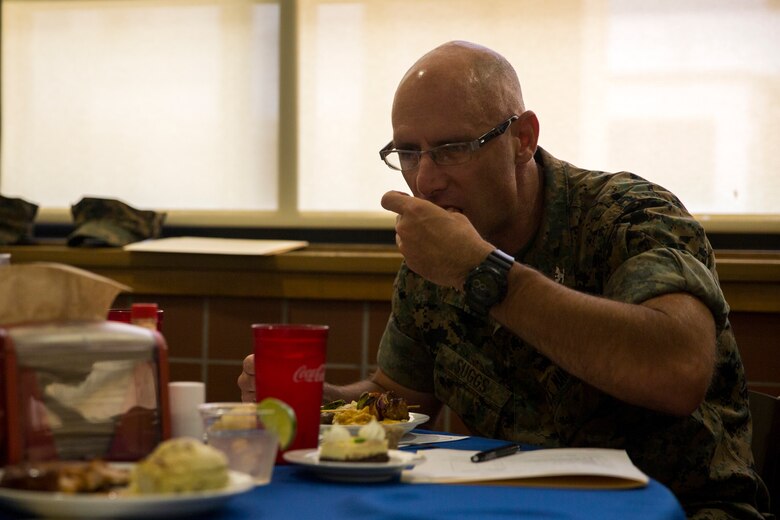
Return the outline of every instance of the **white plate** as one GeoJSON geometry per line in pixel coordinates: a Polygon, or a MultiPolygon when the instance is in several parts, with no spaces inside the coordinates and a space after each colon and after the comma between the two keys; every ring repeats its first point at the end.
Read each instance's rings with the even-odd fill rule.
{"type": "MultiPolygon", "coordinates": [[[[420,425],[426,423],[430,418],[427,414],[409,412],[410,417],[409,421],[389,424],[386,426],[398,427],[402,428],[403,432],[406,433],[420,425]]],[[[342,425],[349,430],[352,435],[356,435],[358,431],[363,425],[342,425]]],[[[321,434],[328,430],[332,425],[320,425],[320,432],[321,434]]]]}
{"type": "Polygon", "coordinates": [[[315,448],[289,451],[283,454],[284,459],[291,463],[301,465],[321,478],[332,481],[351,482],[381,482],[398,477],[405,468],[411,467],[423,461],[424,457],[415,453],[395,450],[388,450],[390,460],[384,463],[374,462],[345,462],[319,461],[319,451],[315,448]]]}
{"type": "Polygon", "coordinates": [[[219,490],[181,494],[134,495],[106,494],[73,494],[39,491],[26,491],[0,487],[0,504],[29,513],[45,517],[96,518],[141,518],[145,516],[166,517],[170,518],[186,516],[214,509],[220,506],[234,496],[250,491],[255,486],[252,477],[246,474],[231,471],[227,488],[219,490]]]}

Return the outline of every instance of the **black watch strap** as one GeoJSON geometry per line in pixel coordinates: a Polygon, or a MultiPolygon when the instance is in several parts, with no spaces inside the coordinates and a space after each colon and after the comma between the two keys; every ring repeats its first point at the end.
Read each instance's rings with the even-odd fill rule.
{"type": "Polygon", "coordinates": [[[503,300],[507,292],[509,270],[514,262],[514,258],[500,250],[496,249],[489,254],[484,261],[477,266],[468,274],[464,287],[467,305],[472,311],[481,316],[486,316],[492,307],[503,300]]]}

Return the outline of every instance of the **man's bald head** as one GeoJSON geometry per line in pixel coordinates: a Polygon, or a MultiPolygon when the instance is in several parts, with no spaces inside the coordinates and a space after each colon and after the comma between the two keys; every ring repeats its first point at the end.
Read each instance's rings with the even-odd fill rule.
{"type": "Polygon", "coordinates": [[[448,104],[464,111],[467,116],[478,121],[484,119],[484,124],[494,124],[497,119],[525,112],[520,84],[515,71],[511,65],[504,57],[488,48],[468,42],[460,41],[452,41],[435,48],[420,58],[407,72],[402,79],[396,92],[393,108],[394,115],[399,105],[429,95],[434,91],[436,97],[446,99],[448,104]]]}

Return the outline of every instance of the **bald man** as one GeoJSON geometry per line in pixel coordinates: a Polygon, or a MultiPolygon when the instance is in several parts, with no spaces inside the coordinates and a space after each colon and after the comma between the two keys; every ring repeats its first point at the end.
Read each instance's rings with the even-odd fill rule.
{"type": "MultiPolygon", "coordinates": [[[[559,160],[538,146],[540,122],[524,105],[520,84],[512,66],[496,52],[467,42],[449,42],[421,57],[399,82],[392,109],[393,139],[379,153],[387,165],[402,174],[413,195],[390,191],[381,200],[382,207],[396,213],[396,242],[405,259],[396,279],[391,315],[380,345],[377,371],[367,380],[344,386],[325,385],[326,400],[355,400],[361,392],[393,390],[435,417],[445,403],[477,435],[548,447],[591,446],[625,449],[638,467],[673,490],[692,519],[760,519],[768,507],[766,489],[751,466],[750,427],[744,371],[728,319],[728,308],[718,284],[713,252],[703,230],[672,193],[632,174],[588,171],[559,160]]],[[[247,357],[239,383],[244,400],[254,400],[252,356],[247,357]]]]}

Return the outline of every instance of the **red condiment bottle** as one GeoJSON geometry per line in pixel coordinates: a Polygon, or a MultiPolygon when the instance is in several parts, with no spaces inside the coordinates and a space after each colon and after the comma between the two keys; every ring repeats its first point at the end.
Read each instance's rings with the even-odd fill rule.
{"type": "Polygon", "coordinates": [[[133,303],[131,307],[131,317],[130,322],[135,325],[154,330],[158,330],[158,305],[155,303],[133,303]]]}

